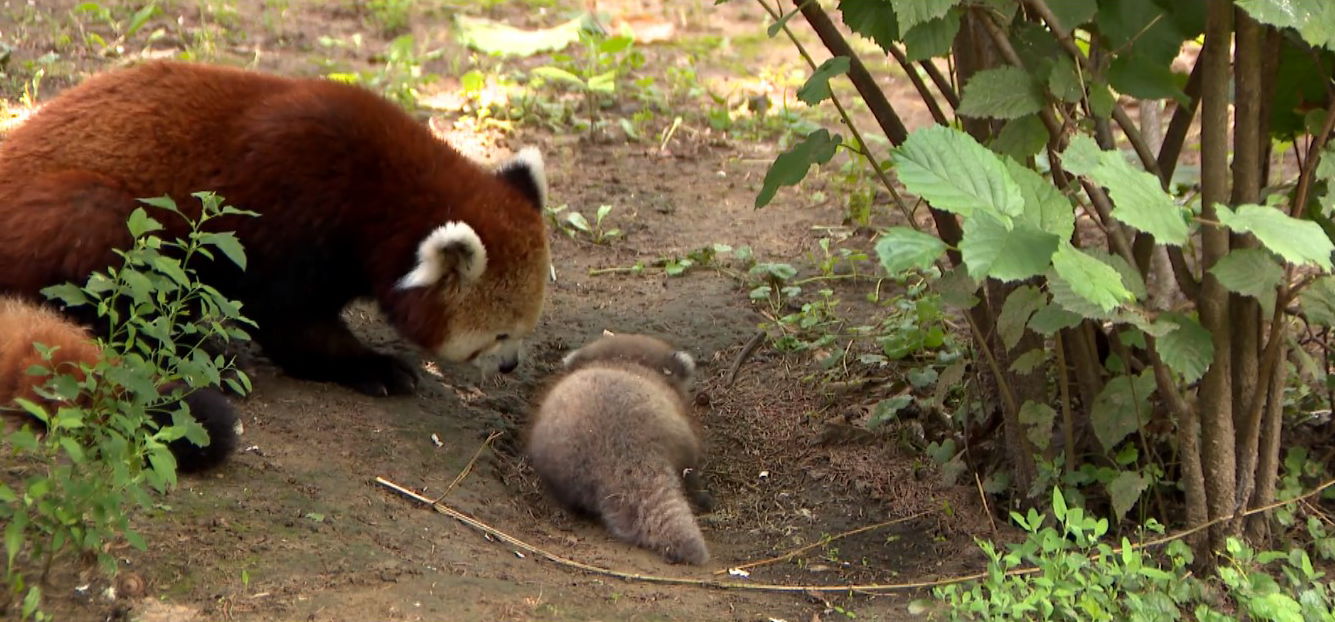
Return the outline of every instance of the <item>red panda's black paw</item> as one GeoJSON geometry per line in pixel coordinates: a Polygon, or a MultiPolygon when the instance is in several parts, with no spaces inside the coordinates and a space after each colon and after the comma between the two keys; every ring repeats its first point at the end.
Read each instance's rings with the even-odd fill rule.
{"type": "Polygon", "coordinates": [[[360,358],[345,371],[348,379],[344,384],[358,391],[374,397],[411,394],[416,390],[417,376],[414,366],[403,360],[393,356],[376,354],[360,358]]]}

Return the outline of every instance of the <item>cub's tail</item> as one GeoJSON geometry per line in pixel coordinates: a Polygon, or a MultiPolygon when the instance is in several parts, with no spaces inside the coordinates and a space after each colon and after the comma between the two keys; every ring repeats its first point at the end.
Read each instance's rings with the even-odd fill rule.
{"type": "Polygon", "coordinates": [[[624,490],[611,491],[599,500],[599,512],[609,530],[618,538],[658,552],[673,563],[705,564],[709,559],[708,549],[682,488],[682,476],[668,465],[636,473],[624,490]]]}
{"type": "MultiPolygon", "coordinates": [[[[203,388],[192,391],[183,398],[189,407],[190,415],[208,432],[209,442],[206,446],[196,445],[184,437],[168,443],[168,447],[175,457],[179,471],[183,473],[198,473],[222,465],[234,451],[238,443],[236,428],[237,416],[232,405],[218,389],[203,388]]],[[[171,424],[171,413],[155,411],[152,416],[159,425],[171,424]]],[[[170,385],[165,390],[175,388],[170,385]]]]}

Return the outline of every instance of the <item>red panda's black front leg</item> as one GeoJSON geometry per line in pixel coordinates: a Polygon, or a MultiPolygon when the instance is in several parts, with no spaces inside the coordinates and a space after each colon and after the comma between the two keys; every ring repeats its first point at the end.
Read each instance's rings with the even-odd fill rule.
{"type": "Polygon", "coordinates": [[[299,323],[255,317],[260,327],[256,339],[266,355],[287,374],[301,379],[336,382],[371,396],[381,396],[411,394],[416,388],[417,378],[414,366],[397,357],[377,352],[364,345],[350,331],[339,317],[313,321],[306,319],[299,323]]]}

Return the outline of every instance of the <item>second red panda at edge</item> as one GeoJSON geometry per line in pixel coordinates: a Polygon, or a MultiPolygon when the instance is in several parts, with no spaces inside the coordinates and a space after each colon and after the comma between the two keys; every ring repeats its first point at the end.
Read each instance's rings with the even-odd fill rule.
{"type": "MultiPolygon", "coordinates": [[[[214,190],[230,205],[260,213],[258,218],[230,216],[214,220],[215,230],[234,230],[248,253],[245,272],[222,260],[197,266],[202,280],[245,305],[244,313],[259,324],[253,337],[272,361],[293,376],[340,383],[373,395],[409,393],[416,384],[414,368],[398,358],[373,351],[352,334],[339,315],[352,299],[373,297],[399,334],[441,358],[507,371],[518,365],[521,340],[534,329],[541,311],[549,260],[542,209],[547,187],[540,154],[529,148],[491,171],[462,155],[394,104],[363,88],[321,79],[297,79],[208,65],[158,61],[97,75],[55,97],[0,144],[0,291],[39,301],[42,287],[83,279],[117,262],[114,251],[131,244],[125,223],[140,198],[170,195],[187,214],[198,215],[197,191],[214,190]]],[[[160,217],[172,238],[187,233],[180,219],[160,217]]]]}
{"type": "Polygon", "coordinates": [[[699,478],[700,446],[687,410],[687,390],[695,365],[690,355],[652,337],[636,335],[606,336],[566,356],[564,371],[542,398],[527,433],[526,456],[550,492],[569,509],[599,517],[615,537],[663,554],[670,561],[701,565],[709,560],[709,551],[692,512],[691,503],[707,511],[714,504],[699,478]]]}
{"type": "MultiPolygon", "coordinates": [[[[48,367],[58,374],[81,374],[81,365],[94,366],[103,354],[86,330],[52,311],[27,302],[0,296],[0,431],[10,424],[23,426],[30,418],[13,402],[20,397],[44,406],[52,414],[61,404],[42,398],[34,389],[45,383],[49,377],[29,374],[28,370],[35,366],[48,367]],[[35,344],[55,348],[50,361],[45,360],[35,344]]],[[[217,466],[226,460],[237,444],[236,415],[231,405],[219,391],[205,388],[192,391],[184,399],[190,408],[190,413],[209,434],[209,445],[199,446],[183,438],[167,443],[182,473],[197,472],[217,466]]],[[[150,413],[160,425],[170,423],[170,415],[166,413],[150,413]]]]}

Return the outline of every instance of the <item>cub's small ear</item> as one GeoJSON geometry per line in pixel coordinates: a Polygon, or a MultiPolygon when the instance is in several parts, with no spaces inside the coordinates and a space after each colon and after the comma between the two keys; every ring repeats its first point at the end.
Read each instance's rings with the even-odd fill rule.
{"type": "Polygon", "coordinates": [[[522,149],[516,154],[498,166],[495,173],[499,178],[517,189],[540,209],[546,204],[547,184],[543,159],[537,148],[529,146],[522,149]]]}
{"type": "Polygon", "coordinates": [[[478,279],[484,271],[487,263],[486,250],[481,240],[470,225],[460,222],[450,222],[437,228],[419,244],[417,255],[418,262],[414,268],[399,281],[397,288],[402,289],[428,286],[442,282],[455,286],[465,285],[478,279]]]}
{"type": "Polygon", "coordinates": [[[672,355],[672,368],[666,371],[670,372],[669,375],[677,375],[683,378],[689,378],[694,374],[695,368],[695,362],[692,356],[688,353],[684,351],[675,351],[672,355]]]}

